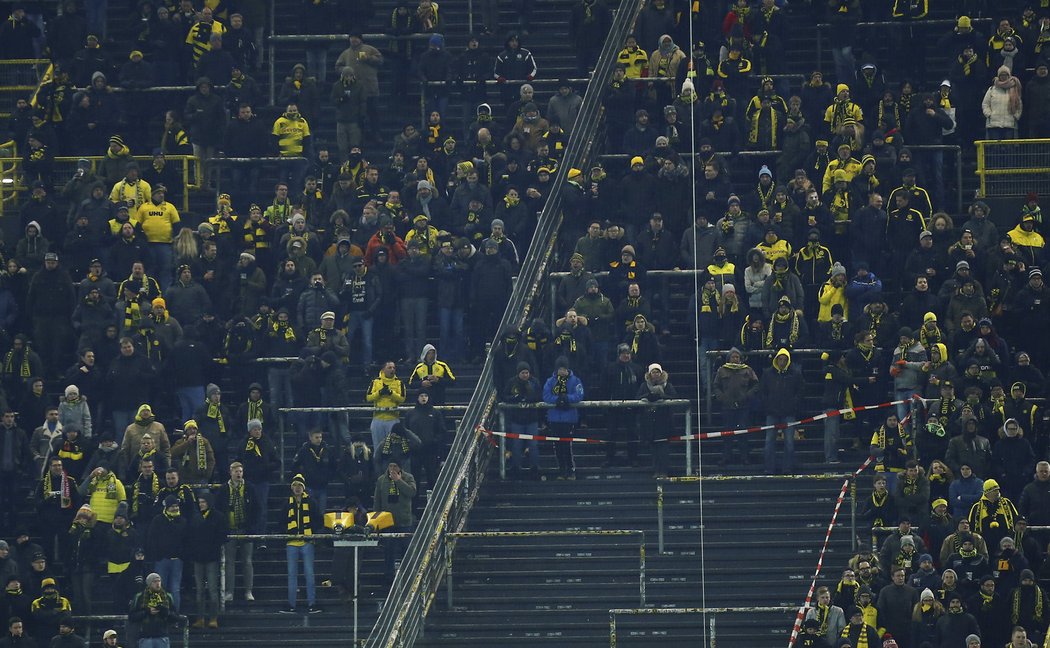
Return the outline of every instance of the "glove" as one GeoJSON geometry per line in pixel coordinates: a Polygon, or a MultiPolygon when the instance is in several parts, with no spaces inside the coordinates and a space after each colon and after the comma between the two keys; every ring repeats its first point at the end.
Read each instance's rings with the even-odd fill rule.
{"type": "Polygon", "coordinates": [[[389,386],[384,384],[382,388],[379,390],[379,394],[384,395],[390,395],[391,393],[389,386]]]}
{"type": "Polygon", "coordinates": [[[504,83],[506,82],[506,78],[502,76],[498,76],[497,78],[497,82],[500,83],[504,83]]]}

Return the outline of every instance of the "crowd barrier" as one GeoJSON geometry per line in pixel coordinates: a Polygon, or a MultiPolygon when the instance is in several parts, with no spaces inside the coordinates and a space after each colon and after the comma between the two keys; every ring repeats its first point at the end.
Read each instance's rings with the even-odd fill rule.
{"type": "Polygon", "coordinates": [[[1015,139],[1013,140],[979,140],[975,142],[977,149],[977,174],[980,182],[979,196],[983,198],[1022,197],[1031,191],[1043,196],[1050,192],[1050,139],[1015,139]]]}
{"type": "MultiPolygon", "coordinates": [[[[231,534],[227,536],[228,540],[248,542],[272,540],[283,542],[301,540],[332,542],[335,548],[353,549],[353,641],[351,645],[356,648],[358,644],[359,628],[359,604],[360,548],[377,547],[380,541],[411,538],[414,533],[408,532],[380,532],[365,537],[336,534],[297,535],[293,534],[231,534]]],[[[220,609],[225,611],[226,603],[222,593],[226,591],[226,553],[224,545],[220,554],[219,576],[220,580],[220,609]]]]}
{"type": "MultiPolygon", "coordinates": [[[[0,217],[8,207],[17,207],[20,194],[29,190],[22,173],[23,161],[22,157],[0,157],[0,217]]],[[[196,188],[200,163],[193,155],[171,155],[166,157],[167,164],[174,165],[180,169],[183,187],[180,196],[170,192],[166,197],[181,211],[189,210],[189,191],[196,188]]],[[[77,170],[77,164],[80,159],[87,159],[91,164],[91,172],[95,173],[98,165],[104,158],[100,156],[64,156],[54,158],[53,171],[55,186],[60,187],[73,177],[77,170]]],[[[142,168],[152,164],[152,156],[133,156],[132,159],[138,162],[142,168]]]]}
{"type": "MultiPolygon", "coordinates": [[[[128,615],[79,615],[73,614],[72,619],[78,624],[74,634],[78,634],[85,640],[85,644],[89,646],[97,645],[101,647],[106,645],[101,637],[101,633],[108,629],[122,627],[125,631],[122,636],[118,631],[118,645],[124,644],[128,639],[128,628],[133,625],[128,619],[128,615]],[[83,633],[78,632],[81,628],[85,629],[83,633]],[[105,626],[105,628],[96,627],[96,623],[100,626],[105,626]]],[[[189,648],[190,643],[189,636],[189,622],[187,617],[179,615],[171,625],[179,629],[181,648],[189,648]]],[[[173,641],[171,645],[176,645],[173,641]]]]}
{"type": "MultiPolygon", "coordinates": [[[[541,410],[554,409],[556,405],[541,402],[528,404],[518,403],[498,403],[501,431],[483,430],[487,435],[498,437],[500,461],[500,477],[506,479],[506,455],[505,438],[525,438],[534,437],[541,441],[594,443],[603,443],[607,441],[577,437],[562,439],[537,435],[527,435],[508,433],[505,413],[507,409],[531,410],[541,410]]],[[[638,400],[632,401],[606,400],[584,401],[568,406],[577,409],[597,409],[610,410],[622,409],[677,408],[685,408],[685,427],[687,434],[691,434],[693,427],[693,416],[691,400],[683,399],[668,399],[654,402],[638,400]]],[[[686,474],[693,475],[693,450],[691,444],[686,443],[686,474]]]]}
{"type": "MultiPolygon", "coordinates": [[[[900,21],[877,21],[857,22],[856,27],[862,29],[882,28],[895,29],[937,27],[947,27],[949,31],[957,25],[957,18],[949,19],[931,19],[900,21]]],[[[817,46],[816,57],[816,65],[814,69],[823,70],[824,44],[823,34],[825,30],[838,29],[838,25],[827,23],[818,23],[816,27],[816,42],[817,46]]],[[[971,22],[974,26],[979,25],[991,25],[994,21],[990,18],[971,18],[971,22]]]]}
{"type": "Polygon", "coordinates": [[[446,534],[444,546],[446,590],[447,605],[448,609],[453,609],[453,555],[457,541],[461,540],[481,538],[510,538],[586,537],[605,536],[638,536],[639,566],[639,606],[646,606],[645,577],[645,567],[646,563],[645,548],[645,532],[640,530],[545,530],[543,531],[528,531],[514,532],[506,531],[484,532],[456,532],[446,534]]]}
{"type": "Polygon", "coordinates": [[[819,473],[804,475],[726,475],[671,477],[663,477],[657,478],[656,492],[658,536],[658,550],[659,554],[665,554],[665,544],[664,540],[665,530],[664,510],[665,506],[665,485],[680,484],[699,484],[702,498],[702,486],[704,482],[718,481],[723,482],[739,482],[743,483],[772,480],[850,480],[851,530],[851,548],[856,551],[857,497],[857,489],[855,476],[848,474],[819,473]]]}
{"type": "MultiPolygon", "coordinates": [[[[718,614],[781,612],[795,612],[797,608],[784,606],[747,606],[743,607],[700,607],[678,608],[615,608],[609,610],[609,648],[618,648],[619,644],[618,623],[618,617],[624,616],[647,617],[673,616],[698,614],[703,616],[705,620],[705,642],[702,648],[715,648],[717,637],[716,619],[718,614]],[[709,624],[706,620],[708,614],[712,615],[709,624]]],[[[661,630],[654,630],[654,634],[663,632],[661,630]]]]}

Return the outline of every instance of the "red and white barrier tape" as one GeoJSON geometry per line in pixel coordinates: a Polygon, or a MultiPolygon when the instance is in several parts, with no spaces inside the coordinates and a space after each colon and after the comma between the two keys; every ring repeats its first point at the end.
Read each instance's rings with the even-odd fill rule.
{"type": "Polygon", "coordinates": [[[787,423],[779,423],[761,426],[755,426],[741,429],[683,435],[669,438],[669,441],[701,440],[740,435],[775,429],[780,430],[837,416],[841,416],[850,412],[862,412],[885,408],[909,402],[914,399],[903,399],[872,405],[866,405],[835,410],[829,410],[819,414],[787,423]]]}
{"type": "MultiPolygon", "coordinates": [[[[841,416],[850,412],[862,412],[890,407],[909,402],[915,398],[891,401],[874,405],[866,405],[836,410],[829,410],[813,416],[807,417],[787,423],[781,423],[730,430],[676,436],[665,439],[657,439],[656,442],[667,441],[689,441],[698,439],[702,440],[747,434],[775,429],[780,430],[825,419],[830,417],[841,416]]],[[[579,437],[562,437],[505,432],[486,429],[479,426],[480,430],[490,437],[501,437],[515,439],[557,442],[603,444],[610,441],[598,439],[579,437]]]]}
{"type": "Polygon", "coordinates": [[[851,480],[856,478],[873,462],[874,457],[869,456],[854,472],[851,478],[844,480],[835,504],[833,512],[818,559],[817,565],[803,605],[799,608],[789,641],[789,648],[793,648],[797,640],[805,614],[811,603],[818,579],[822,570],[824,558],[830,542],[831,535],[837,521],[838,516],[851,480]]]}

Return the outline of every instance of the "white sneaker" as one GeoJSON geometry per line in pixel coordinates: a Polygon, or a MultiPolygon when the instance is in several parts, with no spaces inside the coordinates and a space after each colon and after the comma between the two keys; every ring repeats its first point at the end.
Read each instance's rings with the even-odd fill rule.
{"type": "Polygon", "coordinates": [[[232,592],[225,592],[223,596],[224,601],[228,602],[233,601],[233,596],[232,592]]]}
{"type": "Polygon", "coordinates": [[[250,591],[246,593],[246,600],[251,602],[255,601],[255,597],[251,591],[250,591]]]}

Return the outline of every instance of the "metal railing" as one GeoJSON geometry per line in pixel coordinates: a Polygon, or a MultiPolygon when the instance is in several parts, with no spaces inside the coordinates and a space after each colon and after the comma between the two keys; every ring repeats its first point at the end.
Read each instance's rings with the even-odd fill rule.
{"type": "Polygon", "coordinates": [[[507,531],[479,532],[458,532],[445,534],[444,555],[445,559],[446,601],[448,609],[453,609],[453,555],[458,540],[484,538],[534,538],[555,537],[638,536],[639,570],[639,606],[646,606],[645,574],[646,564],[645,541],[645,532],[641,530],[544,530],[515,532],[507,531]]]}
{"type": "Polygon", "coordinates": [[[705,648],[714,648],[716,644],[716,614],[741,613],[787,612],[794,614],[798,612],[798,608],[785,606],[752,606],[748,607],[702,607],[680,608],[617,608],[609,610],[609,648],[618,648],[618,616],[637,616],[650,617],[670,615],[687,615],[694,614],[703,615],[712,614],[708,627],[705,648]]]}
{"type": "MultiPolygon", "coordinates": [[[[271,26],[271,34],[267,37],[269,73],[269,104],[274,105],[276,97],[276,59],[275,52],[277,44],[286,43],[309,43],[348,44],[350,39],[348,34],[288,34],[274,35],[271,26]]],[[[427,41],[433,35],[429,33],[398,35],[381,33],[361,34],[364,42],[382,40],[417,41],[427,41]]]]}
{"type": "Polygon", "coordinates": [[[857,484],[853,474],[843,474],[822,473],[805,475],[726,475],[671,477],[660,477],[656,479],[657,483],[656,491],[657,499],[658,553],[664,554],[665,515],[664,510],[665,484],[699,484],[706,481],[733,481],[746,482],[770,480],[826,480],[835,481],[850,480],[851,534],[851,550],[856,551],[857,499],[857,484]]]}
{"type": "MultiPolygon", "coordinates": [[[[938,26],[957,26],[957,19],[928,19],[913,21],[878,21],[860,22],[856,24],[857,28],[865,29],[872,28],[920,28],[938,26]]],[[[823,35],[824,30],[837,28],[839,26],[829,23],[818,23],[816,27],[816,70],[822,70],[824,48],[823,35]]],[[[989,18],[971,18],[971,22],[977,24],[992,24],[993,20],[989,18]]]]}
{"type": "MultiPolygon", "coordinates": [[[[955,195],[955,205],[956,213],[963,212],[963,183],[962,148],[957,145],[908,145],[909,150],[916,152],[944,152],[953,156],[956,188],[955,195]]],[[[721,151],[715,153],[731,161],[745,158],[766,158],[780,155],[782,150],[768,150],[760,151],[743,150],[736,152],[721,151]]],[[[1045,151],[1043,168],[1017,170],[1016,172],[1032,174],[1041,173],[1044,181],[1050,176],[1050,162],[1046,161],[1050,154],[1045,151]]],[[[603,160],[626,161],[634,156],[628,154],[606,154],[599,157],[603,160]]],[[[1009,140],[1001,142],[989,142],[999,144],[1008,144],[1022,140],[1009,140]]],[[[1050,180],[1041,185],[1046,191],[1050,191],[1050,180]]],[[[1046,143],[1050,140],[1028,140],[1046,143]]],[[[693,153],[698,160],[702,156],[698,153],[693,153]]],[[[1002,173],[1011,173],[1015,171],[1011,170],[1002,173]]],[[[982,186],[985,178],[982,174],[982,186]]],[[[683,152],[683,157],[689,154],[683,152]]],[[[977,152],[980,156],[980,147],[977,152]]]]}
{"type": "MultiPolygon", "coordinates": [[[[584,401],[568,406],[575,409],[642,409],[672,407],[685,409],[685,435],[693,434],[693,420],[692,402],[687,399],[668,399],[659,401],[622,401],[618,400],[584,401]]],[[[556,405],[541,403],[498,403],[500,424],[503,431],[507,430],[505,410],[510,409],[526,410],[530,409],[537,410],[555,409],[556,405]]],[[[499,436],[500,479],[506,479],[506,466],[505,437],[499,436]]],[[[693,475],[693,450],[690,442],[686,442],[686,453],[685,462],[687,475],[693,475]]],[[[696,446],[699,453],[699,439],[696,446]]]]}
{"type": "MultiPolygon", "coordinates": [[[[122,626],[125,630],[125,635],[120,642],[127,640],[127,630],[132,624],[128,619],[128,615],[72,615],[73,621],[84,623],[85,631],[83,637],[88,645],[92,645],[93,623],[105,624],[108,629],[113,626],[122,626]]],[[[182,648],[189,648],[189,624],[187,616],[177,615],[174,621],[170,622],[169,627],[175,626],[180,628],[181,642],[182,648]]],[[[99,646],[105,646],[100,637],[97,642],[99,646]]]]}
{"type": "MultiPolygon", "coordinates": [[[[250,542],[257,540],[274,540],[284,542],[299,540],[332,542],[335,548],[353,549],[354,574],[353,579],[353,641],[351,645],[356,648],[359,642],[359,603],[360,549],[367,547],[377,547],[380,541],[411,538],[412,532],[378,532],[365,537],[344,535],[336,533],[324,533],[313,535],[281,534],[229,534],[227,540],[250,542]]],[[[225,612],[226,602],[223,594],[226,590],[226,554],[225,545],[221,548],[219,570],[220,588],[220,609],[225,612]]]]}
{"type": "Polygon", "coordinates": [[[0,112],[0,118],[5,119],[10,118],[11,114],[8,110],[8,106],[13,106],[17,98],[27,96],[30,92],[35,92],[50,63],[49,59],[8,59],[0,61],[0,103],[3,107],[3,112],[0,112]]]}
{"type": "MultiPolygon", "coordinates": [[[[490,355],[486,360],[472,399],[458,428],[448,460],[439,478],[380,615],[367,641],[367,646],[389,648],[411,646],[422,631],[425,616],[440,586],[445,566],[437,557],[446,534],[461,531],[486,474],[493,448],[482,436],[480,429],[494,412],[495,391],[492,383],[493,361],[490,355]]],[[[541,293],[546,284],[544,276],[552,260],[558,232],[563,216],[561,212],[562,191],[567,179],[564,174],[557,174],[533,236],[530,252],[523,264],[498,330],[511,326],[518,328],[542,308],[541,293]]],[[[627,0],[617,11],[592,78],[597,82],[589,87],[565,149],[562,163],[568,167],[584,168],[601,113],[602,95],[612,74],[616,54],[642,7],[642,0],[627,0]]]]}
{"type": "Polygon", "coordinates": [[[1016,140],[979,140],[975,142],[977,149],[977,168],[975,173],[979,178],[979,194],[980,198],[993,197],[1019,197],[1033,191],[1042,195],[1050,193],[1050,139],[1018,139],[1016,140]]]}
{"type": "MultiPolygon", "coordinates": [[[[29,190],[22,173],[23,161],[20,157],[0,157],[0,216],[8,204],[17,207],[19,195],[29,190]]],[[[199,165],[197,158],[189,155],[171,155],[166,157],[167,163],[181,166],[182,186],[181,196],[177,197],[169,192],[168,198],[176,198],[178,208],[183,211],[189,209],[189,190],[196,188],[197,169],[199,165]]],[[[80,159],[87,159],[91,164],[91,173],[95,172],[98,165],[105,157],[102,156],[55,157],[53,169],[56,183],[61,184],[72,178],[77,168],[77,164],[80,159]]],[[[147,165],[152,163],[152,156],[133,156],[131,159],[147,165]]],[[[107,198],[110,188],[106,187],[107,198]]]]}

